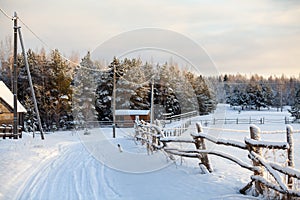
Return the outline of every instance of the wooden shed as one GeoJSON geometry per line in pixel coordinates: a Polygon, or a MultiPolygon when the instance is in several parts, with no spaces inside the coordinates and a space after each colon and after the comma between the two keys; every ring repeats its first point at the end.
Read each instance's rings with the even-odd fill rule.
{"type": "Polygon", "coordinates": [[[123,109],[125,110],[117,110],[115,111],[116,119],[117,126],[124,127],[133,127],[136,117],[140,118],[139,119],[139,120],[143,120],[149,122],[150,120],[150,110],[129,110],[123,109]]]}
{"type": "MultiPolygon", "coordinates": [[[[12,125],[13,123],[13,109],[14,108],[13,101],[13,94],[9,89],[3,82],[4,81],[0,81],[0,126],[3,124],[8,125],[12,125]]],[[[18,125],[23,126],[24,124],[24,113],[26,113],[27,112],[25,108],[23,107],[19,101],[17,103],[18,121],[18,125]]]]}

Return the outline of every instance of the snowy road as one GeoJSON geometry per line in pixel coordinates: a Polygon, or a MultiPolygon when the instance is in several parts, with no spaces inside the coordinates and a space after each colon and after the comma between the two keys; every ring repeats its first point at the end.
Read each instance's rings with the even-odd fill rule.
{"type": "Polygon", "coordinates": [[[27,182],[19,195],[16,199],[25,199],[23,200],[32,199],[115,199],[118,195],[110,189],[104,171],[104,167],[89,154],[81,144],[77,143],[65,146],[59,146],[60,154],[57,158],[39,168],[37,172],[33,174],[27,182]]]}
{"type": "Polygon", "coordinates": [[[239,168],[234,178],[230,177],[227,171],[220,170],[213,174],[207,175],[201,175],[198,168],[189,167],[172,164],[163,169],[146,173],[128,173],[112,169],[104,165],[92,156],[86,149],[77,136],[73,136],[68,133],[58,133],[47,135],[46,141],[41,141],[25,135],[23,139],[17,141],[11,140],[1,141],[1,161],[0,174],[1,180],[0,199],[22,199],[26,200],[31,199],[53,200],[62,199],[216,199],[235,196],[241,196],[237,194],[240,185],[246,184],[248,178],[243,178],[245,172],[239,168]]]}
{"type": "MultiPolygon", "coordinates": [[[[238,191],[250,181],[251,172],[238,166],[230,161],[214,156],[209,156],[214,172],[210,174],[201,175],[198,165],[198,160],[185,158],[176,162],[170,161],[161,152],[148,155],[145,147],[136,142],[129,136],[132,130],[123,130],[117,129],[117,138],[112,139],[106,136],[111,136],[112,130],[103,128],[90,130],[91,134],[85,136],[79,132],[75,134],[71,132],[59,132],[47,134],[44,142],[38,138],[33,139],[30,135],[25,134],[21,140],[0,140],[0,200],[15,199],[28,200],[57,200],[76,199],[88,200],[92,199],[99,200],[119,200],[186,199],[194,200],[223,199],[255,199],[252,197],[240,195],[238,191]],[[119,143],[123,150],[122,152],[116,147],[119,143]]],[[[227,129],[246,130],[246,132],[218,132],[213,136],[243,141],[245,137],[249,137],[249,124],[228,124],[223,127],[227,129]]],[[[273,119],[281,119],[284,114],[273,111],[259,112],[255,111],[238,113],[228,109],[227,115],[233,117],[244,117],[265,115],[273,119]]],[[[225,152],[244,160],[244,162],[250,162],[245,151],[234,150],[228,147],[212,145],[207,142],[208,148],[225,152]]],[[[296,168],[299,169],[300,163],[300,134],[296,133],[294,137],[295,159],[296,168]]],[[[286,134],[263,134],[261,139],[271,141],[286,141],[286,134]]],[[[266,124],[259,125],[263,131],[276,130],[285,130],[286,124],[266,124]]],[[[300,130],[300,124],[293,124],[294,130],[300,130]]],[[[212,116],[199,116],[196,121],[207,118],[212,116]]],[[[270,157],[274,152],[270,151],[270,157]]],[[[278,161],[279,157],[274,157],[278,161]]]]}

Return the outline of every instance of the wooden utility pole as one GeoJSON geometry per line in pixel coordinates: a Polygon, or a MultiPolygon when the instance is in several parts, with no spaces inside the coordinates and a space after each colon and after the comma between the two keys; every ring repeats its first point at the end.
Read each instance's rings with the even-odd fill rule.
{"type": "Polygon", "coordinates": [[[22,48],[22,52],[24,59],[25,63],[25,67],[27,71],[27,74],[29,83],[32,96],[32,99],[34,104],[34,108],[38,122],[38,124],[41,136],[41,139],[44,140],[44,134],[41,121],[39,112],[37,104],[36,98],[32,81],[32,77],[31,76],[28,62],[26,54],[24,45],[20,28],[18,28],[19,37],[21,46],[22,48]]]}
{"type": "Polygon", "coordinates": [[[116,65],[114,62],[113,67],[113,138],[117,137],[116,136],[116,119],[115,115],[116,105],[116,65]]]}
{"type": "Polygon", "coordinates": [[[154,77],[153,75],[151,82],[151,105],[150,110],[151,108],[150,113],[150,124],[152,128],[154,116],[154,77]]]}
{"type": "Polygon", "coordinates": [[[41,139],[44,139],[44,135],[42,127],[39,113],[38,109],[35,95],[30,72],[28,63],[24,46],[20,29],[18,26],[17,20],[18,20],[17,14],[18,13],[14,12],[14,18],[13,16],[14,26],[13,28],[14,32],[14,51],[13,55],[14,59],[13,70],[13,105],[14,109],[13,118],[13,132],[14,138],[18,139],[18,111],[17,106],[18,108],[17,102],[18,104],[17,93],[17,47],[18,33],[25,62],[25,65],[27,72],[29,82],[33,100],[34,104],[35,111],[37,116],[39,128],[41,133],[41,139]]]}
{"type": "MultiPolygon", "coordinates": [[[[13,73],[13,104],[14,108],[13,119],[13,132],[14,136],[17,136],[18,132],[18,119],[17,102],[17,37],[18,31],[17,33],[18,28],[17,17],[17,13],[15,12],[13,17],[14,25],[13,29],[14,31],[14,50],[13,57],[14,55],[13,73]]],[[[13,137],[16,138],[18,137],[13,137]]]]}

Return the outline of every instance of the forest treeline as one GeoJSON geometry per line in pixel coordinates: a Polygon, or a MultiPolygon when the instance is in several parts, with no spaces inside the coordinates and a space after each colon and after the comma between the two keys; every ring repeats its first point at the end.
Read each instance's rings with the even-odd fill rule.
{"type": "MultiPolygon", "coordinates": [[[[113,89],[115,84],[115,95],[116,109],[135,109],[150,110],[152,85],[153,90],[155,118],[161,118],[162,113],[168,113],[174,115],[196,110],[201,114],[207,114],[214,111],[218,102],[227,103],[233,106],[239,106],[243,109],[258,109],[272,107],[280,108],[285,105],[294,105],[297,93],[300,87],[300,78],[286,77],[264,77],[257,75],[249,77],[241,75],[233,75],[227,74],[214,77],[207,77],[184,70],[174,64],[150,64],[138,58],[131,59],[127,58],[120,60],[114,57],[108,66],[103,66],[98,62],[91,59],[90,52],[83,57],[79,65],[66,61],[57,49],[48,54],[43,50],[36,52],[28,49],[27,56],[43,126],[45,130],[64,129],[73,127],[75,121],[78,126],[86,127],[88,122],[107,121],[112,121],[113,89]]],[[[27,109],[25,125],[31,130],[35,126],[35,115],[26,71],[23,57],[19,54],[18,59],[18,99],[27,109]]],[[[1,69],[0,78],[10,89],[12,82],[12,58],[1,56],[1,69]]]]}

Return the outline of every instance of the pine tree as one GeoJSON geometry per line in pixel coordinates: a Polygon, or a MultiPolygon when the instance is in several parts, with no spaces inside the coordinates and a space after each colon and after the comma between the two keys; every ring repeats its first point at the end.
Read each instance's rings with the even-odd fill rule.
{"type": "Polygon", "coordinates": [[[291,114],[291,116],[295,118],[295,121],[299,121],[300,117],[300,89],[299,89],[296,94],[295,98],[294,103],[291,107],[292,108],[288,110],[291,114]]]}
{"type": "Polygon", "coordinates": [[[208,85],[208,84],[202,76],[202,74],[195,79],[194,88],[198,103],[199,107],[199,113],[202,114],[207,114],[213,111],[216,107],[216,101],[215,96],[213,92],[208,85]]]}
{"type": "Polygon", "coordinates": [[[49,107],[48,112],[53,120],[52,121],[52,127],[55,131],[58,128],[66,128],[68,119],[69,120],[72,115],[71,110],[71,98],[72,94],[71,85],[71,77],[67,76],[69,68],[67,62],[63,60],[58,50],[53,50],[50,56],[49,70],[50,74],[49,86],[48,84],[49,89],[47,94],[47,98],[46,102],[48,103],[49,107]]]}
{"type": "Polygon", "coordinates": [[[30,96],[26,95],[25,98],[24,105],[27,111],[25,114],[24,119],[24,130],[27,132],[33,132],[33,135],[36,130],[37,126],[37,121],[36,114],[34,110],[34,106],[30,96]]]}
{"type": "MultiPolygon", "coordinates": [[[[96,110],[98,114],[98,120],[101,121],[112,121],[113,117],[112,112],[112,98],[113,88],[114,68],[118,69],[119,67],[120,69],[120,63],[118,59],[114,57],[113,61],[110,64],[106,70],[102,71],[100,75],[100,79],[98,81],[96,92],[96,110]]],[[[118,77],[120,77],[120,74],[118,74],[118,77]]]]}
{"type": "Polygon", "coordinates": [[[90,57],[89,51],[86,56],[81,60],[80,67],[75,70],[75,76],[73,82],[74,93],[73,96],[73,113],[74,119],[79,126],[86,128],[89,126],[89,122],[93,122],[97,119],[95,107],[95,103],[96,79],[98,72],[95,67],[93,62],[90,57]]]}
{"type": "Polygon", "coordinates": [[[116,96],[117,109],[141,109],[145,110],[145,109],[149,110],[149,106],[148,91],[149,93],[148,81],[145,76],[144,68],[140,59],[134,59],[130,60],[126,59],[121,63],[123,70],[123,76],[119,78],[117,82],[116,92],[116,96]]]}
{"type": "Polygon", "coordinates": [[[274,106],[278,109],[276,110],[279,111],[279,109],[281,106],[281,96],[280,92],[277,91],[275,95],[274,94],[274,98],[272,106],[274,106]]]}

